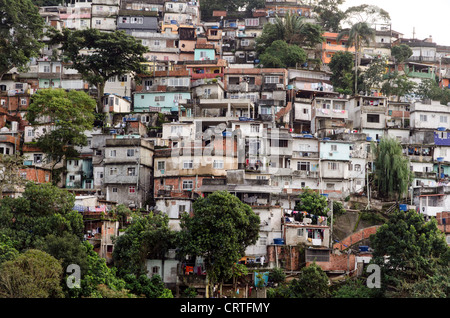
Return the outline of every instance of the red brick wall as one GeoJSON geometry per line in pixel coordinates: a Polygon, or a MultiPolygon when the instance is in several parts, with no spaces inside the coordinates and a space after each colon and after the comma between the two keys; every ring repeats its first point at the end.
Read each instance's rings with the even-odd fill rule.
{"type": "Polygon", "coordinates": [[[360,231],[349,236],[340,242],[333,245],[335,246],[332,246],[336,249],[344,250],[351,246],[352,245],[364,239],[366,239],[371,235],[375,234],[379,226],[374,226],[372,227],[366,228],[360,231]]]}

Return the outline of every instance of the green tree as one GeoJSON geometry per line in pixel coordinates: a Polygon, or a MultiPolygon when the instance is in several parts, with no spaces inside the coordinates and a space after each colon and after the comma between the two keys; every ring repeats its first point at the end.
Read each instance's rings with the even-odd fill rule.
{"type": "Polygon", "coordinates": [[[329,64],[330,69],[332,73],[331,76],[331,81],[334,87],[334,90],[342,94],[349,95],[353,92],[353,85],[354,79],[352,74],[354,65],[353,59],[353,55],[349,52],[336,52],[332,57],[331,61],[329,64]]]}
{"type": "Polygon", "coordinates": [[[367,287],[363,279],[348,279],[340,286],[332,292],[332,297],[335,298],[372,298],[377,297],[373,289],[367,287]]]}
{"type": "Polygon", "coordinates": [[[410,80],[407,75],[403,74],[399,74],[398,72],[393,72],[388,75],[388,79],[384,83],[381,90],[385,95],[390,96],[396,96],[398,101],[400,101],[402,97],[406,96],[406,95],[414,93],[415,89],[416,89],[417,85],[414,81],[410,80]]]}
{"type": "Polygon", "coordinates": [[[86,81],[97,88],[97,113],[103,113],[103,102],[105,83],[111,78],[129,73],[134,73],[136,80],[140,80],[137,75],[146,73],[143,63],[147,60],[142,56],[148,49],[135,38],[122,31],[106,32],[102,32],[96,29],[74,30],[65,29],[61,32],[53,30],[51,32],[52,43],[60,43],[64,58],[70,61],[70,67],[77,70],[86,81]]]}
{"type": "Polygon", "coordinates": [[[43,251],[31,249],[13,259],[5,262],[0,265],[0,297],[5,298],[59,298],[64,296],[60,285],[60,281],[62,273],[62,267],[56,259],[43,251]]]}
{"type": "Polygon", "coordinates": [[[21,197],[17,198],[4,197],[0,202],[0,232],[9,237],[14,243],[14,248],[20,251],[32,248],[41,248],[44,244],[45,238],[49,235],[62,236],[66,233],[70,233],[75,235],[81,240],[83,237],[83,232],[84,226],[82,216],[77,211],[73,211],[74,201],[74,196],[66,191],[50,184],[43,184],[39,185],[32,183],[28,183],[21,197]]]}
{"type": "Polygon", "coordinates": [[[173,298],[172,292],[169,289],[165,288],[164,283],[160,275],[154,275],[150,278],[146,275],[141,275],[137,277],[132,274],[127,274],[124,278],[126,285],[126,289],[138,296],[143,296],[147,298],[173,298]]]}
{"type": "Polygon", "coordinates": [[[276,15],[274,23],[268,23],[264,25],[262,33],[256,40],[256,48],[258,53],[264,53],[268,47],[269,47],[276,41],[281,40],[290,45],[296,45],[302,48],[312,48],[324,41],[322,28],[318,25],[306,22],[304,17],[289,12],[282,18],[276,15]]]}
{"type": "Polygon", "coordinates": [[[345,37],[349,39],[346,42],[346,48],[355,46],[355,58],[354,69],[355,77],[354,86],[355,84],[354,93],[357,94],[358,92],[357,83],[359,62],[360,56],[360,52],[365,44],[369,44],[371,40],[373,40],[375,36],[375,30],[370,27],[366,22],[359,22],[352,25],[351,29],[346,29],[340,32],[337,37],[337,42],[341,41],[345,37]]]}
{"type": "Polygon", "coordinates": [[[411,48],[408,45],[404,44],[399,44],[401,45],[396,45],[392,47],[391,51],[391,55],[394,59],[395,64],[397,70],[397,66],[403,63],[409,58],[411,57],[413,53],[411,48]]]}
{"type": "Polygon", "coordinates": [[[400,199],[407,192],[413,176],[409,166],[409,160],[403,155],[400,143],[396,139],[386,137],[381,139],[377,145],[372,144],[372,151],[375,156],[374,166],[375,165],[374,179],[376,188],[380,197],[400,199]]]}
{"type": "Polygon", "coordinates": [[[93,129],[94,117],[95,101],[84,92],[80,91],[48,88],[41,90],[34,94],[26,115],[26,119],[34,126],[38,126],[47,123],[55,128],[38,137],[35,144],[40,148],[53,163],[52,167],[52,171],[57,163],[68,158],[75,157],[79,155],[75,147],[87,145],[87,139],[85,131],[93,129]],[[46,118],[45,123],[41,119],[46,118]]]}
{"type": "Polygon", "coordinates": [[[233,265],[244,255],[246,247],[255,243],[259,235],[259,227],[260,221],[259,216],[254,213],[250,206],[241,202],[236,196],[224,191],[218,191],[204,198],[198,198],[193,204],[193,217],[184,212],[181,218],[179,237],[179,255],[182,257],[189,255],[192,257],[198,256],[202,257],[205,265],[207,275],[208,291],[211,284],[220,283],[232,277],[233,273],[233,265]]]}
{"type": "Polygon", "coordinates": [[[168,215],[150,213],[149,215],[133,217],[133,222],[126,230],[124,234],[115,239],[115,247],[113,253],[114,264],[118,269],[120,276],[128,274],[132,274],[137,277],[147,273],[145,261],[150,258],[164,259],[164,256],[168,249],[175,247],[176,233],[168,228],[168,215]]]}
{"type": "Polygon", "coordinates": [[[387,66],[388,60],[384,57],[375,57],[367,69],[362,75],[364,86],[366,93],[370,95],[371,89],[381,89],[384,80],[384,76],[387,70],[387,66]]]}
{"type": "Polygon", "coordinates": [[[290,45],[285,42],[281,40],[277,40],[270,45],[259,57],[262,65],[267,68],[283,68],[294,67],[297,65],[303,64],[306,60],[306,54],[303,49],[296,45],[290,45]]]}
{"type": "Polygon", "coordinates": [[[330,296],[329,281],[328,277],[318,265],[314,263],[310,265],[302,268],[298,276],[286,284],[284,284],[276,288],[271,289],[267,296],[270,298],[326,298],[330,296]]]}
{"type": "Polygon", "coordinates": [[[3,234],[0,234],[0,264],[6,261],[12,260],[13,259],[19,255],[19,251],[18,250],[14,248],[14,244],[11,239],[7,236],[3,234]]]}
{"type": "Polygon", "coordinates": [[[317,192],[311,189],[307,188],[299,195],[299,200],[295,207],[295,211],[305,211],[314,215],[321,216],[326,216],[329,210],[327,201],[326,197],[321,195],[317,192]]]}
{"type": "MultiPolygon", "coordinates": [[[[389,218],[388,222],[384,224],[377,230],[376,234],[370,237],[371,246],[374,250],[372,262],[380,266],[381,270],[382,288],[387,291],[397,294],[406,292],[408,294],[424,290],[430,291],[427,286],[434,286],[437,282],[432,279],[440,280],[440,277],[445,270],[448,274],[448,266],[450,259],[450,250],[445,240],[444,234],[438,229],[436,220],[425,221],[423,215],[412,210],[405,212],[401,211],[397,211],[389,218]],[[404,288],[409,285],[413,288],[404,288]]],[[[448,296],[448,284],[447,286],[447,298],[448,296]]]]}
{"type": "Polygon", "coordinates": [[[40,40],[43,33],[44,21],[40,15],[37,7],[33,4],[31,0],[0,0],[0,20],[2,21],[0,29],[0,81],[4,75],[14,67],[21,69],[27,66],[31,58],[39,56],[42,45],[40,40]]]}
{"type": "Polygon", "coordinates": [[[363,4],[361,5],[348,7],[344,14],[345,18],[343,20],[343,24],[353,25],[359,23],[367,23],[368,25],[372,25],[376,23],[380,24],[383,23],[389,23],[391,20],[389,13],[383,9],[375,5],[363,4]]]}
{"type": "Polygon", "coordinates": [[[346,1],[344,0],[314,0],[312,4],[313,6],[313,12],[317,13],[318,17],[318,22],[324,30],[331,32],[340,32],[341,27],[340,25],[341,21],[345,18],[345,13],[338,7],[346,1]]]}

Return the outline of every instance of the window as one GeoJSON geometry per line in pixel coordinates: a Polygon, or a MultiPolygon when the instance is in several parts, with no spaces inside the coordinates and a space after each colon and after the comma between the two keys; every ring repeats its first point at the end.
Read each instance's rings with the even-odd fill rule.
{"type": "Polygon", "coordinates": [[[131,19],[131,23],[136,24],[143,24],[143,18],[141,17],[132,17],[131,19]]]}
{"type": "Polygon", "coordinates": [[[118,169],[115,167],[111,167],[113,168],[110,168],[109,172],[111,173],[108,173],[112,176],[113,175],[117,175],[118,169]]]}
{"type": "Polygon", "coordinates": [[[108,82],[115,82],[116,81],[116,77],[112,76],[114,77],[110,77],[108,80],[108,82]]]}
{"type": "Polygon", "coordinates": [[[34,163],[41,163],[43,158],[43,155],[41,154],[34,154],[34,163]]]}
{"type": "Polygon", "coordinates": [[[117,187],[113,187],[112,190],[113,193],[117,193],[118,191],[117,187]]]}
{"type": "Polygon", "coordinates": [[[297,170],[304,171],[310,171],[310,162],[298,162],[297,165],[297,170]]]}
{"type": "Polygon", "coordinates": [[[172,86],[177,86],[182,87],[180,86],[186,87],[184,86],[189,86],[189,79],[187,78],[169,78],[168,82],[168,86],[174,87],[172,86]]]}
{"type": "Polygon", "coordinates": [[[251,127],[251,132],[255,132],[259,133],[260,131],[260,125],[257,125],[253,124],[249,127],[251,127]]]}
{"type": "Polygon", "coordinates": [[[176,135],[181,134],[182,132],[182,128],[184,127],[180,126],[174,126],[176,125],[172,126],[171,127],[171,134],[176,135]]]}
{"type": "Polygon", "coordinates": [[[75,176],[73,175],[69,175],[69,181],[74,181],[75,180],[75,176]]]}
{"type": "Polygon", "coordinates": [[[135,193],[136,191],[136,187],[134,186],[129,186],[129,193],[135,193]]]}
{"type": "Polygon", "coordinates": [[[380,118],[379,114],[367,114],[367,122],[372,123],[378,123],[380,122],[380,118]]]}
{"type": "Polygon", "coordinates": [[[155,96],[155,102],[161,102],[165,101],[165,96],[155,96]]]}
{"type": "Polygon", "coordinates": [[[288,140],[274,140],[270,139],[270,146],[273,147],[277,147],[284,148],[288,147],[288,140]]]}
{"type": "Polygon", "coordinates": [[[186,211],[186,206],[184,205],[179,205],[178,207],[179,213],[187,212],[186,211]]]}
{"type": "Polygon", "coordinates": [[[103,172],[97,172],[97,178],[102,179],[103,179],[104,175],[103,172]]]}
{"type": "Polygon", "coordinates": [[[304,229],[298,229],[297,232],[297,236],[302,237],[304,236],[304,229]]]}
{"type": "Polygon", "coordinates": [[[35,134],[34,129],[29,129],[27,133],[28,138],[29,137],[33,137],[35,134]]]}
{"type": "Polygon", "coordinates": [[[361,165],[359,164],[355,164],[355,171],[361,171],[361,165]]]}
{"type": "Polygon", "coordinates": [[[440,122],[443,123],[447,123],[447,116],[440,116],[440,122]]]}
{"type": "Polygon", "coordinates": [[[23,98],[21,98],[20,101],[21,105],[27,105],[27,99],[23,98]]]}
{"type": "Polygon", "coordinates": [[[186,160],[188,161],[184,161],[183,164],[183,169],[193,169],[193,160],[186,160]]]}
{"type": "Polygon", "coordinates": [[[110,156],[112,157],[116,157],[116,150],[110,150],[110,156]]]}
{"type": "Polygon", "coordinates": [[[135,149],[127,149],[127,157],[133,157],[135,154],[135,149]]]}
{"type": "Polygon", "coordinates": [[[249,46],[250,42],[249,44],[249,40],[243,39],[245,40],[241,40],[241,46],[249,46]]]}
{"type": "Polygon", "coordinates": [[[224,164],[223,160],[214,160],[213,164],[213,168],[216,169],[222,169],[224,168],[224,164]]]}
{"type": "Polygon", "coordinates": [[[193,188],[193,181],[189,180],[184,180],[182,184],[183,191],[184,190],[192,190],[193,188]]]}
{"type": "Polygon", "coordinates": [[[101,25],[101,20],[96,20],[96,25],[101,25]]]}
{"type": "Polygon", "coordinates": [[[269,76],[265,77],[265,83],[268,84],[278,84],[279,82],[279,77],[275,76],[269,76]]]}
{"type": "Polygon", "coordinates": [[[328,170],[338,170],[339,168],[339,164],[335,162],[329,162],[328,165],[328,170]]]}
{"type": "Polygon", "coordinates": [[[245,25],[248,26],[259,26],[259,19],[245,19],[245,25]]]}
{"type": "Polygon", "coordinates": [[[337,145],[331,145],[331,151],[333,151],[333,152],[337,151],[337,145]]]}
{"type": "Polygon", "coordinates": [[[427,115],[425,115],[421,114],[420,117],[420,121],[427,121],[427,115]]]}
{"type": "Polygon", "coordinates": [[[74,165],[75,167],[79,166],[79,160],[74,160],[74,165]]]}
{"type": "Polygon", "coordinates": [[[130,176],[136,176],[136,168],[134,167],[129,167],[127,170],[127,175],[130,176]]]}
{"type": "Polygon", "coordinates": [[[157,164],[157,170],[164,170],[165,168],[165,161],[158,161],[157,164]]]}
{"type": "Polygon", "coordinates": [[[48,73],[50,73],[50,66],[46,65],[44,65],[43,68],[43,72],[48,73]]]}

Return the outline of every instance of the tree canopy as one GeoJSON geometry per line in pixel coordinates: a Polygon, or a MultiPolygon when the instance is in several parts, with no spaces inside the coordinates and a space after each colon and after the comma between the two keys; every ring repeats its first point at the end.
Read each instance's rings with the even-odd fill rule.
{"type": "Polygon", "coordinates": [[[291,45],[295,44],[296,45],[303,48],[311,48],[324,41],[322,28],[319,25],[310,23],[305,21],[305,17],[288,12],[283,18],[276,16],[274,23],[268,23],[264,25],[262,34],[256,39],[257,46],[256,48],[259,53],[262,53],[276,41],[282,40],[291,45]]]}
{"type": "Polygon", "coordinates": [[[130,73],[136,75],[145,73],[145,68],[143,64],[146,60],[143,56],[147,49],[141,42],[134,37],[122,31],[106,32],[91,28],[82,30],[73,30],[65,29],[61,32],[55,30],[51,30],[52,43],[61,44],[61,49],[64,58],[71,62],[70,67],[76,69],[86,81],[97,88],[97,112],[101,114],[103,106],[102,104],[105,84],[109,78],[130,73]]]}
{"type": "Polygon", "coordinates": [[[40,40],[43,34],[44,22],[43,18],[40,16],[38,7],[34,5],[31,0],[0,0],[0,18],[1,22],[0,33],[0,81],[4,75],[14,67],[20,68],[26,67],[32,57],[38,57],[42,46],[40,40]]]}
{"type": "Polygon", "coordinates": [[[381,139],[377,145],[372,144],[373,152],[375,156],[374,164],[375,166],[375,176],[374,180],[376,189],[380,197],[400,199],[407,192],[413,176],[409,166],[408,158],[403,155],[402,148],[399,142],[392,138],[385,137],[381,139]]]}
{"type": "Polygon", "coordinates": [[[353,84],[354,80],[353,75],[353,66],[354,68],[353,55],[349,52],[340,51],[342,52],[337,52],[333,55],[329,66],[332,73],[330,78],[334,88],[338,93],[349,95],[353,92],[353,84]]]}
{"type": "Polygon", "coordinates": [[[295,210],[300,211],[305,211],[311,214],[319,216],[326,216],[329,210],[327,200],[325,196],[323,196],[316,191],[311,189],[307,188],[299,195],[299,200],[295,207],[295,210]]]}
{"type": "Polygon", "coordinates": [[[64,296],[60,282],[62,274],[62,268],[58,260],[43,251],[35,249],[31,249],[19,255],[13,259],[0,264],[0,298],[60,298],[64,296]]]}
{"type": "Polygon", "coordinates": [[[152,213],[146,216],[133,216],[133,222],[127,228],[124,234],[115,239],[115,247],[113,253],[114,264],[118,269],[119,275],[132,274],[138,277],[147,273],[146,264],[145,262],[147,258],[156,258],[163,259],[165,253],[171,248],[175,248],[175,233],[169,229],[167,215],[152,213]]]}
{"type": "Polygon", "coordinates": [[[87,145],[87,138],[85,131],[92,129],[94,121],[95,100],[82,91],[49,88],[40,90],[36,93],[33,96],[26,115],[26,118],[32,126],[48,125],[54,127],[36,138],[36,144],[53,163],[53,167],[58,163],[65,159],[78,156],[78,152],[75,147],[87,145]]]}
{"type": "MultiPolygon", "coordinates": [[[[423,215],[413,210],[405,212],[401,211],[397,211],[389,218],[388,222],[380,227],[375,235],[371,236],[371,246],[374,250],[373,255],[373,262],[381,267],[383,289],[394,291],[400,294],[403,292],[412,293],[420,293],[419,290],[427,285],[440,285],[432,280],[439,278],[446,270],[448,273],[448,266],[450,259],[450,250],[445,240],[444,234],[438,229],[436,220],[425,221],[423,215]]],[[[444,284],[444,294],[447,293],[448,298],[448,278],[446,288],[444,284]]]]}
{"type": "Polygon", "coordinates": [[[184,212],[181,218],[181,230],[179,234],[179,255],[183,257],[187,255],[194,257],[198,256],[202,257],[206,268],[208,283],[220,283],[232,277],[233,273],[233,265],[244,255],[246,247],[255,243],[258,238],[260,221],[259,216],[252,211],[251,207],[243,203],[235,196],[227,192],[222,191],[218,191],[204,198],[198,198],[193,204],[193,217],[184,212]]]}
{"type": "Polygon", "coordinates": [[[260,62],[264,67],[269,68],[283,68],[294,67],[303,64],[306,60],[306,54],[303,49],[296,45],[290,45],[285,42],[286,41],[278,40],[272,43],[264,52],[264,53],[259,56],[260,62]]]}

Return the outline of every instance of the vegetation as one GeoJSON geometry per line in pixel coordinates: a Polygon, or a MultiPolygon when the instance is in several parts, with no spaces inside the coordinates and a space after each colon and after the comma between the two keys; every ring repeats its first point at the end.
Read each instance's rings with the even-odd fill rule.
{"type": "Polygon", "coordinates": [[[168,228],[168,216],[166,215],[149,213],[151,214],[144,216],[135,215],[132,222],[127,228],[125,234],[116,238],[114,243],[115,247],[113,253],[114,263],[118,270],[120,276],[124,276],[127,274],[132,274],[139,277],[147,272],[145,263],[147,258],[164,259],[167,249],[175,247],[175,233],[168,228]]]}
{"type": "Polygon", "coordinates": [[[226,281],[233,276],[233,266],[244,254],[246,247],[255,243],[258,238],[260,219],[247,204],[242,203],[237,197],[227,192],[218,191],[204,198],[198,198],[193,205],[193,217],[184,212],[181,218],[181,228],[178,246],[180,258],[188,255],[191,257],[202,256],[207,274],[207,281],[209,286],[226,281]]]}
{"type": "Polygon", "coordinates": [[[375,187],[380,197],[389,198],[401,199],[403,195],[407,193],[413,176],[409,166],[409,162],[402,152],[402,148],[399,142],[391,138],[382,138],[378,145],[372,144],[373,152],[375,155],[375,162],[374,160],[375,170],[374,175],[375,187]]]}
{"type": "Polygon", "coordinates": [[[95,101],[88,95],[82,91],[49,88],[40,90],[34,94],[26,115],[26,118],[32,126],[37,127],[43,125],[49,130],[36,138],[36,145],[46,156],[48,160],[52,162],[52,171],[56,164],[68,158],[78,157],[79,153],[76,149],[77,146],[83,146],[87,145],[87,136],[84,132],[93,128],[94,118],[95,101]]]}
{"type": "Polygon", "coordinates": [[[264,52],[264,53],[259,56],[260,62],[264,67],[271,68],[282,68],[295,67],[298,65],[302,65],[306,60],[306,54],[303,49],[296,45],[288,45],[285,41],[277,40],[272,43],[264,52]]]}
{"type": "MultiPolygon", "coordinates": [[[[122,31],[106,32],[102,32],[96,29],[74,30],[65,29],[61,32],[52,29],[50,35],[52,39],[52,43],[61,44],[61,48],[64,58],[71,62],[71,67],[77,70],[86,81],[97,88],[97,113],[103,112],[103,104],[104,88],[108,79],[130,73],[134,73],[136,75],[145,73],[145,66],[141,63],[147,61],[142,55],[148,50],[138,40],[122,31]]],[[[139,80],[137,76],[134,79],[139,80]]]]}
{"type": "Polygon", "coordinates": [[[389,218],[388,222],[381,226],[375,235],[371,237],[371,245],[374,249],[373,262],[381,267],[382,288],[385,293],[394,297],[448,297],[448,266],[450,259],[450,250],[445,240],[444,234],[438,229],[436,220],[425,221],[423,216],[412,210],[407,212],[397,211],[389,218]]]}
{"type": "Polygon", "coordinates": [[[40,41],[43,34],[44,21],[40,15],[38,9],[31,0],[17,0],[13,1],[7,0],[0,0],[0,16],[2,23],[0,30],[0,81],[5,73],[16,67],[20,70],[27,67],[31,58],[39,56],[42,45],[40,41]]]}
{"type": "Polygon", "coordinates": [[[307,188],[299,195],[299,201],[296,205],[294,209],[297,211],[305,211],[314,215],[319,216],[326,216],[329,211],[326,197],[321,195],[317,192],[311,189],[307,188]]]}
{"type": "Polygon", "coordinates": [[[62,275],[62,268],[57,259],[40,250],[30,249],[11,260],[4,262],[0,265],[0,298],[59,298],[63,297],[62,288],[60,284],[60,280],[62,275]]]}
{"type": "Polygon", "coordinates": [[[354,67],[353,56],[350,52],[336,52],[332,57],[331,61],[329,64],[330,69],[332,73],[331,76],[331,81],[333,85],[334,90],[342,94],[348,95],[352,94],[353,90],[353,86],[354,80],[352,71],[354,67]]]}
{"type": "Polygon", "coordinates": [[[313,263],[311,265],[302,268],[297,278],[293,279],[291,282],[282,284],[278,287],[269,289],[268,294],[268,298],[326,298],[330,296],[329,281],[327,276],[317,264],[313,263]]]}
{"type": "Polygon", "coordinates": [[[360,51],[365,44],[369,44],[371,40],[373,40],[375,36],[375,31],[365,21],[356,23],[349,29],[344,30],[339,33],[337,39],[338,42],[345,38],[347,39],[345,47],[349,48],[350,47],[355,47],[355,52],[354,75],[355,73],[354,82],[355,87],[354,92],[356,95],[358,92],[357,86],[358,78],[358,71],[360,55],[360,51]]]}

